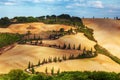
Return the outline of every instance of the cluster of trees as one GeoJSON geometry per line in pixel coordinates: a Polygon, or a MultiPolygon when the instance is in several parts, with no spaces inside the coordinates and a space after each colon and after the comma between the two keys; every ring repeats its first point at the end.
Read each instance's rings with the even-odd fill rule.
{"type": "MultiPolygon", "coordinates": [[[[120,80],[120,73],[109,72],[97,71],[99,72],[93,71],[95,72],[86,71],[82,72],[78,71],[70,72],[64,72],[60,73],[59,72],[58,70],[58,73],[60,74],[55,75],[51,75],[47,75],[43,73],[37,73],[33,75],[32,73],[32,75],[28,74],[21,70],[11,70],[8,74],[0,75],[0,80],[120,80]]],[[[54,67],[52,71],[51,69],[51,73],[53,70],[53,74],[54,74],[54,67]]]]}
{"type": "Polygon", "coordinates": [[[115,20],[120,20],[120,18],[118,17],[114,17],[115,20]]]}
{"type": "Polygon", "coordinates": [[[4,28],[11,24],[11,20],[7,17],[3,17],[5,18],[1,18],[0,21],[0,27],[4,28]]]}
{"type": "Polygon", "coordinates": [[[6,33],[0,33],[0,48],[1,48],[5,46],[10,45],[16,42],[19,42],[21,39],[22,35],[18,34],[6,33]]]}
{"type": "Polygon", "coordinates": [[[27,33],[27,35],[23,37],[21,41],[18,43],[23,44],[24,44],[28,43],[32,45],[36,45],[44,43],[42,42],[42,38],[40,36],[36,36],[34,33],[33,36],[34,37],[29,37],[32,36],[32,35],[28,35],[27,33]]]}

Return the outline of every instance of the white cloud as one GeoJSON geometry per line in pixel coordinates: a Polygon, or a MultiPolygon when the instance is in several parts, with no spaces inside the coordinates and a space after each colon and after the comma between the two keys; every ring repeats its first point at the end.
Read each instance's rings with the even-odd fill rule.
{"type": "Polygon", "coordinates": [[[30,0],[35,3],[46,2],[54,2],[56,0],[30,0]]]}
{"type": "Polygon", "coordinates": [[[89,6],[97,8],[104,8],[102,1],[89,1],[88,4],[89,6]]]}
{"type": "Polygon", "coordinates": [[[89,1],[85,2],[85,0],[74,0],[74,3],[67,5],[66,8],[70,8],[79,7],[89,7],[100,8],[104,8],[103,3],[100,1],[89,1]]]}
{"type": "Polygon", "coordinates": [[[11,2],[5,2],[4,5],[9,6],[15,5],[17,3],[11,2]]]}

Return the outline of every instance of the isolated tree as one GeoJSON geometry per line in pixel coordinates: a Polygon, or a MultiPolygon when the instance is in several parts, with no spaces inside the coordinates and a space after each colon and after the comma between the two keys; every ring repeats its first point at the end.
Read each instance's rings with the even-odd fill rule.
{"type": "Polygon", "coordinates": [[[70,43],[69,42],[67,49],[71,49],[70,43]]]}
{"type": "Polygon", "coordinates": [[[45,73],[48,74],[48,68],[46,66],[45,73]]]}
{"type": "Polygon", "coordinates": [[[52,67],[51,72],[52,75],[54,75],[54,67],[52,67]]]}

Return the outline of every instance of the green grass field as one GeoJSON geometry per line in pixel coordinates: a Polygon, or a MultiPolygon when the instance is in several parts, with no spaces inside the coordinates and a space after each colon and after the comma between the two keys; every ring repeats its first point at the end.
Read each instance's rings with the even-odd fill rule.
{"type": "Polygon", "coordinates": [[[0,33],[0,48],[4,47],[5,46],[10,45],[20,40],[20,35],[18,34],[5,33],[0,33]]]}

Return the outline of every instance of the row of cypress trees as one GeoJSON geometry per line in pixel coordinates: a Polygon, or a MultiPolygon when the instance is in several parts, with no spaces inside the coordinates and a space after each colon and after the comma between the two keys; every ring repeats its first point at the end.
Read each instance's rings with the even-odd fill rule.
{"type": "MultiPolygon", "coordinates": [[[[85,58],[91,58],[97,56],[97,53],[93,52],[92,47],[91,50],[86,50],[86,48],[84,48],[83,51],[82,55],[80,52],[76,57],[74,54],[70,54],[68,57],[65,55],[64,55],[61,57],[53,57],[55,58],[50,57],[47,59],[44,58],[41,62],[39,59],[38,64],[34,65],[29,62],[28,66],[28,70],[29,68],[33,74],[35,73],[34,68],[34,67],[39,66],[41,66],[45,64],[54,62],[57,63],[55,62],[60,62],[68,60],[71,60],[85,58]],[[93,55],[93,53],[94,53],[94,54],[93,55]]],[[[47,71],[46,72],[47,74],[47,71]]]]}

